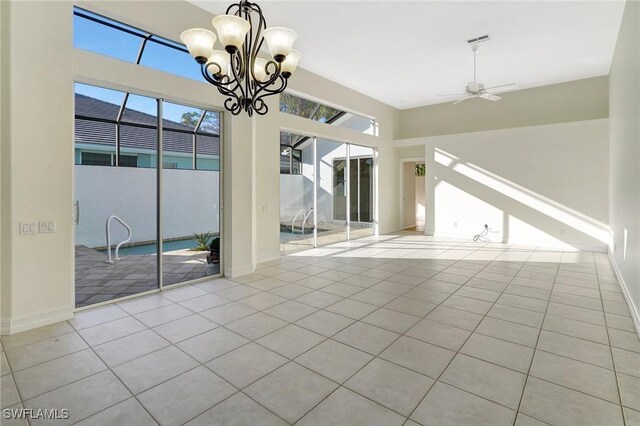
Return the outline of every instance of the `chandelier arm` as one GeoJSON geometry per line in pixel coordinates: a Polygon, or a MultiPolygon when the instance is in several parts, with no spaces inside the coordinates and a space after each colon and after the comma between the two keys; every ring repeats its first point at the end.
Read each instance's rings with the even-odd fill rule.
{"type": "MultiPolygon", "coordinates": [[[[263,91],[269,95],[278,94],[285,90],[287,86],[288,80],[283,77],[282,75],[278,75],[277,77],[279,81],[279,87],[278,87],[274,89],[270,89],[269,87],[265,87],[261,88],[261,92],[263,91]]],[[[275,80],[274,82],[271,86],[275,85],[275,80]]]]}
{"type": "MultiPolygon", "coordinates": [[[[258,57],[259,52],[264,42],[264,38],[262,36],[262,32],[266,27],[266,21],[262,13],[261,8],[257,4],[253,3],[252,6],[252,10],[258,14],[259,19],[255,36],[255,42],[253,43],[253,47],[250,53],[250,68],[251,72],[250,73],[253,79],[256,83],[256,85],[259,85],[259,81],[255,78],[254,70],[255,62],[258,57]]],[[[249,18],[249,23],[253,24],[251,20],[249,18]]]]}
{"type": "MultiPolygon", "coordinates": [[[[242,58],[238,55],[231,55],[231,67],[234,79],[231,81],[235,81],[237,83],[233,90],[234,91],[239,88],[241,96],[235,95],[236,98],[241,99],[246,98],[247,93],[245,91],[242,85],[242,80],[241,75],[242,77],[241,69],[235,69],[240,64],[236,63],[234,66],[234,57],[236,60],[236,62],[242,62],[242,58]]],[[[242,68],[241,66],[238,68],[242,68]]]]}
{"type": "Polygon", "coordinates": [[[265,89],[263,94],[258,96],[254,96],[251,102],[255,110],[259,115],[265,115],[268,111],[268,105],[264,102],[264,98],[278,94],[282,92],[286,88],[288,80],[281,76],[280,77],[281,84],[279,88],[275,90],[265,89]]]}
{"type": "Polygon", "coordinates": [[[236,80],[230,80],[229,75],[224,75],[220,77],[216,78],[215,74],[209,75],[208,68],[210,66],[214,63],[209,63],[207,64],[202,64],[201,69],[202,74],[206,81],[215,86],[220,90],[220,92],[226,95],[234,94],[238,84],[236,80]],[[235,87],[231,88],[230,85],[235,83],[235,87]]]}
{"type": "Polygon", "coordinates": [[[235,91],[238,86],[238,82],[236,81],[235,87],[231,88],[228,87],[232,82],[226,74],[218,79],[208,74],[208,67],[212,64],[202,64],[201,68],[203,76],[207,82],[217,87],[220,93],[227,97],[224,103],[226,109],[230,111],[234,115],[238,115],[242,109],[241,102],[235,91]]]}
{"type": "Polygon", "coordinates": [[[266,103],[261,99],[263,98],[258,98],[254,103],[254,109],[257,114],[261,115],[265,115],[268,111],[268,107],[266,103]]]}
{"type": "Polygon", "coordinates": [[[253,95],[253,98],[257,98],[261,91],[270,91],[268,87],[273,85],[276,81],[281,75],[279,71],[280,69],[280,65],[274,61],[270,61],[265,65],[265,69],[268,73],[269,64],[273,64],[276,70],[272,73],[270,78],[266,81],[262,82],[256,80],[256,89],[253,95]]]}

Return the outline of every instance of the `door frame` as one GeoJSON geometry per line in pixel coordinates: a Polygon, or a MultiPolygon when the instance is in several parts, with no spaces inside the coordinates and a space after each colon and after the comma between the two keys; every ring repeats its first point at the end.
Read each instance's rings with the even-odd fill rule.
{"type": "MultiPolygon", "coordinates": [[[[133,90],[101,81],[95,81],[80,77],[75,77],[73,86],[74,94],[76,83],[143,96],[155,99],[157,103],[158,136],[156,178],[156,223],[157,231],[156,236],[158,247],[161,248],[163,243],[162,200],[163,187],[162,182],[163,173],[162,160],[163,147],[161,123],[163,119],[162,115],[164,102],[170,102],[220,113],[219,145],[219,229],[220,247],[223,247],[224,239],[224,137],[225,130],[224,125],[226,113],[221,108],[196,102],[182,101],[174,101],[161,94],[140,89],[133,90]]],[[[162,283],[163,273],[162,249],[158,250],[157,267],[158,284],[157,288],[121,297],[80,307],[76,307],[75,296],[76,286],[75,261],[75,241],[76,227],[72,226],[71,246],[74,272],[71,283],[72,289],[72,305],[75,313],[129,300],[157,293],[224,277],[224,267],[225,251],[221,250],[219,263],[221,271],[217,274],[199,278],[166,286],[162,283]]],[[[74,101],[73,136],[71,143],[72,191],[73,209],[76,200],[75,183],[75,103],[74,101]]],[[[78,213],[74,207],[72,215],[74,226],[78,213]]]]}

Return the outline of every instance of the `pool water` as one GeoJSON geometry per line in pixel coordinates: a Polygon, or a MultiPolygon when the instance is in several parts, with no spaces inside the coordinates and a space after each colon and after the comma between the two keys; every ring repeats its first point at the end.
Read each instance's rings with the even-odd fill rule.
{"type": "MultiPolygon", "coordinates": [[[[139,246],[121,247],[119,250],[119,256],[157,254],[157,248],[156,243],[150,243],[152,244],[138,245],[139,246]]],[[[163,253],[169,252],[177,250],[190,249],[196,247],[198,243],[193,239],[185,239],[183,240],[179,240],[167,241],[163,243],[163,253]]],[[[112,253],[115,254],[115,245],[112,249],[112,253]]]]}

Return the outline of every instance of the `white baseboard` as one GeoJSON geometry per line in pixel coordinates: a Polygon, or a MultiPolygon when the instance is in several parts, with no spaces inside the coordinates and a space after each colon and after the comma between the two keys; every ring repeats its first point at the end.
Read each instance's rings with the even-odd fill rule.
{"type": "Polygon", "coordinates": [[[625,281],[624,280],[614,257],[611,251],[609,249],[608,254],[609,258],[623,294],[629,308],[636,331],[640,338],[640,311],[634,302],[630,294],[625,281]]]}
{"type": "Polygon", "coordinates": [[[280,251],[276,252],[275,252],[264,254],[257,256],[257,262],[258,264],[265,263],[275,260],[280,259],[281,255],[280,251]]]}
{"type": "Polygon", "coordinates": [[[41,312],[0,320],[0,335],[9,335],[36,328],[71,319],[74,317],[74,306],[66,306],[51,309],[41,312]]]}
{"type": "Polygon", "coordinates": [[[249,265],[247,266],[235,268],[225,268],[224,271],[224,276],[229,278],[233,278],[254,273],[255,269],[255,265],[249,265]]]}

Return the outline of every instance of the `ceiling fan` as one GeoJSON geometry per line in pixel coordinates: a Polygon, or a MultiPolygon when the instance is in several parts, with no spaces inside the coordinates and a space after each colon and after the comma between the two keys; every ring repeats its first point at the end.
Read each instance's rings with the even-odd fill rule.
{"type": "Polygon", "coordinates": [[[471,47],[474,57],[474,82],[469,82],[465,88],[465,92],[453,94],[439,95],[437,96],[444,96],[448,97],[453,96],[464,96],[453,103],[456,104],[469,99],[476,98],[480,98],[492,101],[497,101],[502,98],[494,93],[504,92],[516,87],[517,83],[511,83],[488,87],[487,87],[482,83],[477,82],[476,73],[476,55],[479,45],[474,43],[471,47]]]}

